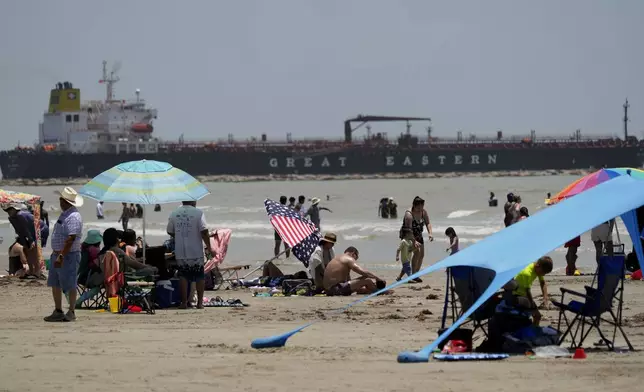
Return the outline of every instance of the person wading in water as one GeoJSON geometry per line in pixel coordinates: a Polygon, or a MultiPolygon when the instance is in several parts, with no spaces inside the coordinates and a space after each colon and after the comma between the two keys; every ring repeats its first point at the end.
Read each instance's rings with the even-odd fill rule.
{"type": "MultiPolygon", "coordinates": [[[[427,212],[424,208],[424,200],[418,196],[416,196],[413,201],[411,210],[407,210],[405,213],[401,230],[401,234],[404,228],[408,228],[412,230],[413,236],[416,244],[416,248],[413,253],[412,262],[412,273],[415,273],[419,271],[422,265],[424,256],[424,242],[423,235],[424,227],[427,228],[429,242],[433,241],[432,229],[429,217],[427,212]]],[[[423,282],[419,277],[411,281],[418,283],[423,282]]]]}

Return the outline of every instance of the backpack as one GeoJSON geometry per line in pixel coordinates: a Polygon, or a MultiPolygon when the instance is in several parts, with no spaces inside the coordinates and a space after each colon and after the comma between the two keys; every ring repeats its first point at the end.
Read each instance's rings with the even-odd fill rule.
{"type": "MultiPolygon", "coordinates": [[[[411,211],[406,209],[405,214],[403,214],[403,218],[402,222],[401,227],[399,230],[399,239],[401,239],[401,241],[404,237],[403,233],[403,229],[406,227],[405,224],[405,217],[407,212],[409,212],[411,215],[411,211]]],[[[412,218],[413,220],[413,216],[412,214],[412,218]]]]}
{"type": "Polygon", "coordinates": [[[302,296],[310,296],[314,294],[313,285],[311,279],[287,279],[282,281],[282,289],[285,296],[295,295],[302,296]]]}

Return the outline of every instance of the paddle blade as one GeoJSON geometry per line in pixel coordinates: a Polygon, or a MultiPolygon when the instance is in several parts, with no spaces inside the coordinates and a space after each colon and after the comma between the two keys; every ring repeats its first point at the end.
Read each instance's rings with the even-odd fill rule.
{"type": "Polygon", "coordinates": [[[285,346],[287,340],[293,335],[299,332],[312,324],[307,324],[289,332],[282,334],[264,338],[260,338],[256,339],[251,342],[251,347],[256,349],[275,348],[281,347],[285,346]]]}
{"type": "Polygon", "coordinates": [[[429,362],[429,353],[422,351],[416,352],[410,351],[400,352],[397,359],[398,363],[412,363],[429,362]]]}

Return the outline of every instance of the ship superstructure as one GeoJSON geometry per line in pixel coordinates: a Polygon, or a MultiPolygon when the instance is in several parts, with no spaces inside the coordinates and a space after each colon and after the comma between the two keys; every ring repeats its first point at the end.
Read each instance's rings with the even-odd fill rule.
{"type": "Polygon", "coordinates": [[[81,92],[69,82],[60,82],[51,90],[48,110],[39,126],[39,144],[44,151],[63,151],[84,154],[106,153],[151,154],[158,152],[159,142],[153,135],[153,122],[157,117],[157,110],[147,107],[145,100],[140,97],[140,89],[136,90],[134,99],[130,100],[114,99],[114,86],[120,79],[117,74],[120,67],[119,63],[115,64],[111,71],[107,71],[107,61],[103,61],[103,74],[100,83],[106,86],[106,100],[92,100],[81,103],[81,92]]]}

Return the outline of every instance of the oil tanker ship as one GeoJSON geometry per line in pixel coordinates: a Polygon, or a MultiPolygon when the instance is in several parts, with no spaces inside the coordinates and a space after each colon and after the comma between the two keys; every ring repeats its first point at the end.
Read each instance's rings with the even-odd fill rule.
{"type": "Polygon", "coordinates": [[[106,99],[81,102],[81,91],[68,82],[57,83],[51,91],[48,108],[39,127],[39,143],[33,147],[22,147],[0,152],[0,167],[4,179],[40,179],[92,177],[109,168],[125,161],[147,159],[165,161],[194,175],[227,175],[350,174],[443,172],[470,172],[523,170],[582,169],[616,166],[641,167],[644,156],[644,144],[628,134],[627,102],[624,106],[624,138],[604,137],[586,138],[578,131],[566,138],[538,138],[535,131],[520,137],[505,137],[499,130],[495,138],[482,139],[474,136],[465,137],[459,132],[455,140],[432,137],[431,118],[360,115],[344,121],[344,138],[340,140],[295,140],[288,136],[285,142],[269,142],[264,134],[241,143],[230,134],[227,140],[205,143],[186,143],[182,137],[176,142],[163,141],[153,136],[157,110],[149,107],[137,89],[133,100],[114,99],[113,86],[119,81],[117,65],[109,73],[104,60],[102,82],[106,87],[106,99]],[[383,133],[370,134],[370,123],[390,121],[405,123],[408,129],[392,141],[383,133]],[[411,135],[410,128],[413,122],[426,123],[426,136],[411,135]],[[357,141],[353,133],[364,126],[368,134],[357,141]]]}

